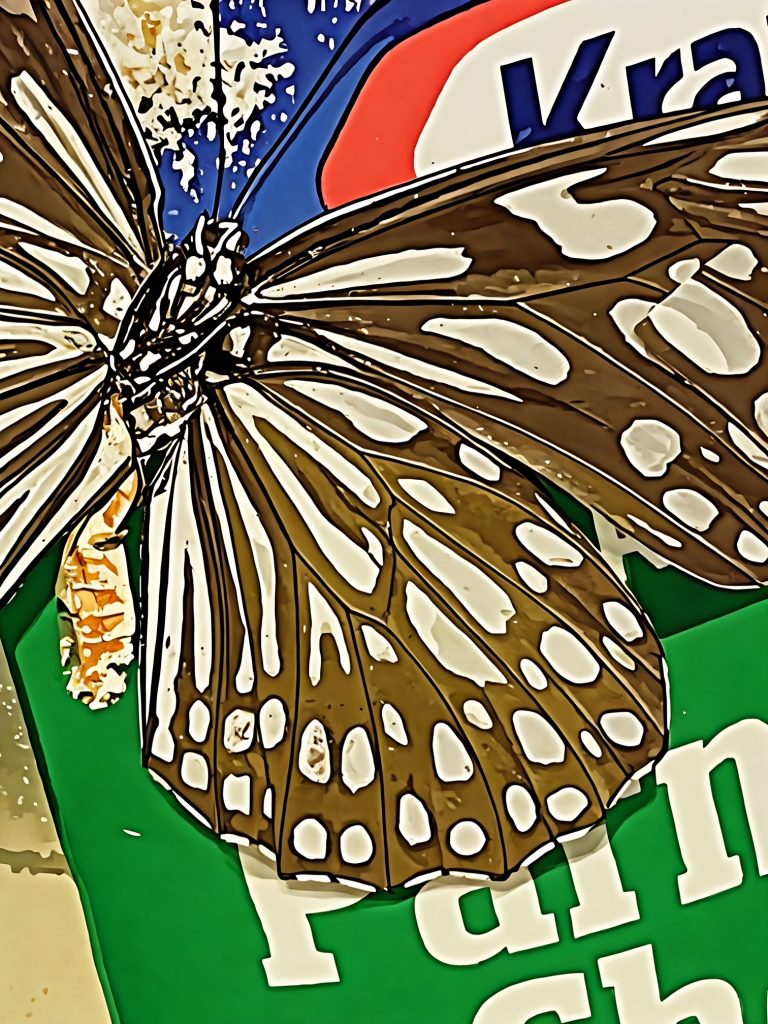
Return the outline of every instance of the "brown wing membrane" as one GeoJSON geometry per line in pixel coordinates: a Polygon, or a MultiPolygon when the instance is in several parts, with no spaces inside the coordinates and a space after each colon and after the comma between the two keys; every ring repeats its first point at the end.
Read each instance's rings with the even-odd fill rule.
{"type": "Polygon", "coordinates": [[[108,498],[129,472],[132,445],[116,407],[111,403],[108,358],[123,314],[141,280],[158,258],[157,193],[152,171],[118,87],[76,3],[66,0],[0,0],[0,387],[0,598],[10,594],[28,567],[50,542],[108,498]]]}
{"type": "Polygon", "coordinates": [[[0,318],[0,599],[7,597],[20,582],[24,573],[53,540],[113,493],[130,470],[131,444],[119,414],[103,397],[106,370],[103,361],[78,349],[90,337],[83,329],[72,325],[65,329],[58,322],[27,323],[0,318]]]}
{"type": "Polygon", "coordinates": [[[502,876],[553,839],[595,823],[627,778],[650,763],[661,749],[665,715],[660,651],[643,614],[583,536],[560,520],[534,482],[482,452],[470,434],[441,424],[427,409],[390,390],[333,368],[322,374],[290,370],[218,386],[170,455],[150,502],[144,557],[148,764],[217,832],[257,842],[273,852],[282,875],[317,874],[386,888],[438,869],[502,876]]]}
{"type": "Polygon", "coordinates": [[[502,452],[552,480],[676,565],[722,586],[744,586],[768,580],[768,363],[764,350],[768,302],[768,143],[765,138],[768,104],[763,102],[670,117],[481,161],[331,215],[255,258],[260,282],[244,302],[281,342],[267,359],[311,364],[334,357],[433,407],[445,423],[473,432],[486,451],[502,452]]]}
{"type": "Polygon", "coordinates": [[[23,309],[36,308],[86,320],[96,333],[112,339],[127,299],[158,255],[157,188],[149,161],[115,79],[76,3],[71,0],[0,0],[0,154],[0,304],[23,309]]]}

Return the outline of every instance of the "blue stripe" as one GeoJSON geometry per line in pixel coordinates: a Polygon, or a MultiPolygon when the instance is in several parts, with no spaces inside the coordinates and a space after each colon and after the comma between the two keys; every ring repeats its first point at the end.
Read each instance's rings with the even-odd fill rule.
{"type": "Polygon", "coordinates": [[[388,49],[427,26],[459,11],[475,5],[471,0],[381,0],[363,16],[340,49],[300,111],[254,175],[236,210],[250,238],[250,252],[256,251],[292,229],[324,212],[317,183],[321,163],[347,110],[372,67],[388,49]]]}

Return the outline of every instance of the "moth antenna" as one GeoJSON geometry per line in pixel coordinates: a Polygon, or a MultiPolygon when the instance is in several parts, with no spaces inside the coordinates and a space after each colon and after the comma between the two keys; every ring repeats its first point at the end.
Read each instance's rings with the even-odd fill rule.
{"type": "Polygon", "coordinates": [[[210,4],[212,20],[214,59],[212,92],[216,108],[215,117],[219,146],[216,188],[212,211],[212,219],[219,219],[223,186],[226,152],[226,122],[224,108],[225,101],[221,60],[221,22],[219,0],[211,0],[210,4]]]}

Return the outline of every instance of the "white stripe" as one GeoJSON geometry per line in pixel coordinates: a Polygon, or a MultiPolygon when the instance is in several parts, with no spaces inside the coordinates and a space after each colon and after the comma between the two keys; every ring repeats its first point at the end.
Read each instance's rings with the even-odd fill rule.
{"type": "Polygon", "coordinates": [[[67,256],[53,248],[47,248],[25,242],[20,242],[18,247],[29,255],[44,267],[52,271],[79,295],[85,295],[88,290],[90,282],[90,274],[88,266],[80,257],[67,256]]]}
{"type": "MultiPolygon", "coordinates": [[[[186,629],[192,629],[194,633],[194,684],[201,693],[208,689],[211,681],[213,625],[210,604],[208,598],[208,581],[207,568],[203,557],[198,524],[192,500],[193,489],[189,463],[189,452],[188,439],[184,438],[174,486],[174,500],[170,545],[187,554],[192,576],[192,604],[193,622],[184,624],[186,629]]],[[[177,590],[179,598],[183,598],[184,561],[182,557],[178,578],[169,577],[168,586],[169,591],[177,590]]]]}
{"type": "Polygon", "coordinates": [[[483,687],[489,682],[504,684],[506,680],[496,667],[492,664],[470,637],[458,628],[439,610],[430,597],[411,582],[407,582],[405,590],[407,616],[421,639],[439,663],[446,669],[483,687]]]}
{"type": "MultiPolygon", "coordinates": [[[[255,569],[259,582],[261,606],[260,644],[263,669],[271,676],[277,676],[281,666],[277,626],[277,603],[275,558],[273,546],[260,516],[229,459],[214,420],[207,406],[200,413],[209,438],[203,437],[207,448],[209,441],[219,453],[225,465],[237,505],[237,509],[249,540],[255,569]]],[[[252,687],[253,677],[252,655],[247,626],[249,618],[246,612],[231,533],[228,527],[228,520],[233,510],[227,510],[217,483],[215,494],[218,515],[235,585],[239,613],[245,629],[245,636],[241,662],[235,681],[238,692],[249,692],[252,687]],[[252,686],[245,689],[245,679],[250,669],[252,686]]]]}
{"type": "Polygon", "coordinates": [[[335,384],[304,381],[289,381],[286,386],[338,412],[359,431],[373,440],[394,444],[408,442],[427,428],[427,424],[421,419],[411,414],[392,403],[368,394],[335,384]]]}
{"type": "Polygon", "coordinates": [[[73,171],[72,180],[81,183],[86,187],[79,189],[88,206],[99,212],[105,211],[113,224],[117,228],[136,254],[143,260],[143,253],[136,234],[116,200],[112,191],[80,139],[78,130],[53,103],[38,83],[26,70],[12,78],[10,88],[14,100],[33,126],[42,136],[56,155],[71,163],[73,171]]]}
{"type": "Polygon", "coordinates": [[[292,297],[351,290],[357,288],[370,288],[410,282],[425,282],[453,279],[466,273],[473,261],[464,255],[464,249],[459,247],[435,247],[422,249],[413,249],[367,257],[334,266],[288,281],[266,287],[259,294],[268,299],[283,299],[292,297]]]}
{"type": "Polygon", "coordinates": [[[37,411],[49,407],[55,411],[37,426],[34,432],[25,436],[24,440],[6,451],[0,458],[0,469],[15,459],[23,449],[28,448],[40,437],[53,433],[62,422],[74,417],[75,411],[97,392],[106,375],[106,368],[100,368],[94,372],[55,394],[0,414],[0,433],[37,411]]]}
{"type": "Polygon", "coordinates": [[[0,258],[0,289],[30,297],[43,299],[50,302],[55,302],[55,295],[43,284],[20,269],[0,258]]]}
{"type": "Polygon", "coordinates": [[[429,382],[439,383],[470,394],[482,394],[516,402],[523,401],[510,392],[502,390],[486,382],[401,353],[395,350],[341,334],[316,328],[317,333],[330,341],[358,354],[382,364],[390,371],[402,371],[415,377],[426,385],[429,382]]]}
{"type": "MultiPolygon", "coordinates": [[[[168,477],[173,475],[169,471],[163,474],[156,485],[151,498],[148,520],[148,527],[142,554],[147,577],[147,620],[145,640],[146,650],[142,728],[149,719],[152,708],[152,686],[158,649],[163,651],[166,637],[181,632],[181,617],[177,602],[167,600],[162,579],[162,563],[166,540],[171,492],[168,477]],[[160,636],[161,614],[165,632],[160,636]]],[[[169,727],[177,704],[173,683],[178,661],[177,646],[163,655],[158,673],[155,710],[159,725],[153,739],[152,752],[166,762],[173,760],[174,744],[169,727]]],[[[172,550],[169,555],[170,562],[174,554],[172,550]]]]}
{"type": "Polygon", "coordinates": [[[239,418],[248,426],[240,413],[246,413],[272,424],[294,444],[312,458],[319,466],[333,474],[339,482],[370,508],[376,508],[380,503],[380,498],[371,479],[338,451],[300,423],[277,405],[266,399],[262,392],[244,385],[233,384],[226,388],[226,394],[237,408],[239,418]]]}
{"type": "MultiPolygon", "coordinates": [[[[0,598],[8,594],[37,557],[58,536],[78,519],[98,490],[110,479],[118,477],[122,467],[127,475],[130,456],[130,438],[122,421],[114,417],[109,429],[101,434],[100,446],[81,483],[72,495],[64,501],[64,494],[49,517],[0,585],[0,598]]],[[[0,537],[0,562],[5,560],[12,545],[50,496],[60,490],[81,457],[88,439],[98,427],[104,411],[98,406],[66,439],[53,456],[19,481],[16,486],[2,496],[2,505],[7,508],[19,494],[29,491],[28,500],[19,508],[10,523],[5,526],[0,537]]]]}
{"type": "Polygon", "coordinates": [[[415,556],[428,571],[439,580],[464,607],[480,626],[490,633],[500,635],[507,633],[507,623],[516,613],[510,596],[485,572],[410,521],[406,519],[403,524],[403,537],[415,556]]]}
{"type": "MultiPolygon", "coordinates": [[[[223,447],[220,442],[214,421],[206,405],[201,411],[201,422],[203,429],[201,433],[205,454],[207,474],[213,497],[213,504],[217,517],[220,534],[227,556],[227,562],[235,592],[240,621],[243,631],[239,665],[235,678],[235,688],[240,693],[248,693],[252,691],[255,680],[255,676],[247,615],[245,611],[239,570],[229,523],[230,515],[235,515],[235,509],[228,510],[225,505],[214,463],[211,442],[223,454],[223,447]]],[[[241,511],[241,502],[237,506],[241,511]]],[[[230,473],[230,479],[235,475],[230,473]]]]}
{"type": "Polygon", "coordinates": [[[334,568],[354,587],[364,593],[373,593],[379,577],[380,567],[370,553],[356,544],[324,515],[310,494],[292,470],[255,426],[255,416],[260,415],[253,407],[259,403],[252,389],[236,384],[226,388],[226,393],[230,400],[233,411],[258,446],[277,482],[303,519],[321,552],[328,558],[332,556],[334,568]]]}
{"type": "Polygon", "coordinates": [[[72,234],[42,216],[32,209],[5,197],[0,197],[0,220],[16,231],[33,232],[55,241],[59,241],[83,249],[83,243],[72,234]]]}
{"type": "Polygon", "coordinates": [[[310,640],[308,670],[308,674],[313,687],[320,682],[322,675],[322,654],[321,643],[323,635],[331,634],[338,652],[340,665],[345,674],[349,674],[351,670],[351,659],[340,620],[324,596],[323,596],[310,581],[307,585],[310,615],[310,640]]]}

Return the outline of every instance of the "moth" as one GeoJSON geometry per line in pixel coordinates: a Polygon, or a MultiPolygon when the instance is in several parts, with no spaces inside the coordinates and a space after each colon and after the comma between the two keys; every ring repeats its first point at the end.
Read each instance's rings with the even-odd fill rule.
{"type": "Polygon", "coordinates": [[[664,747],[667,699],[661,649],[646,616],[596,546],[557,511],[546,482],[569,493],[660,558],[720,587],[764,584],[768,565],[768,386],[765,352],[768,267],[768,103],[739,104],[632,124],[472,162],[334,211],[250,256],[246,224],[207,213],[179,243],[163,236],[157,175],[113,70],[75,0],[0,0],[0,564],[2,597],[9,597],[47,546],[66,536],[58,590],[71,621],[69,689],[95,709],[119,697],[137,644],[145,763],[190,812],[221,836],[261,846],[283,876],[335,878],[384,889],[440,871],[501,878],[560,839],[599,822],[629,779],[652,764],[664,747]],[[126,516],[142,507],[140,599],[135,605],[123,547],[126,516]]]}

